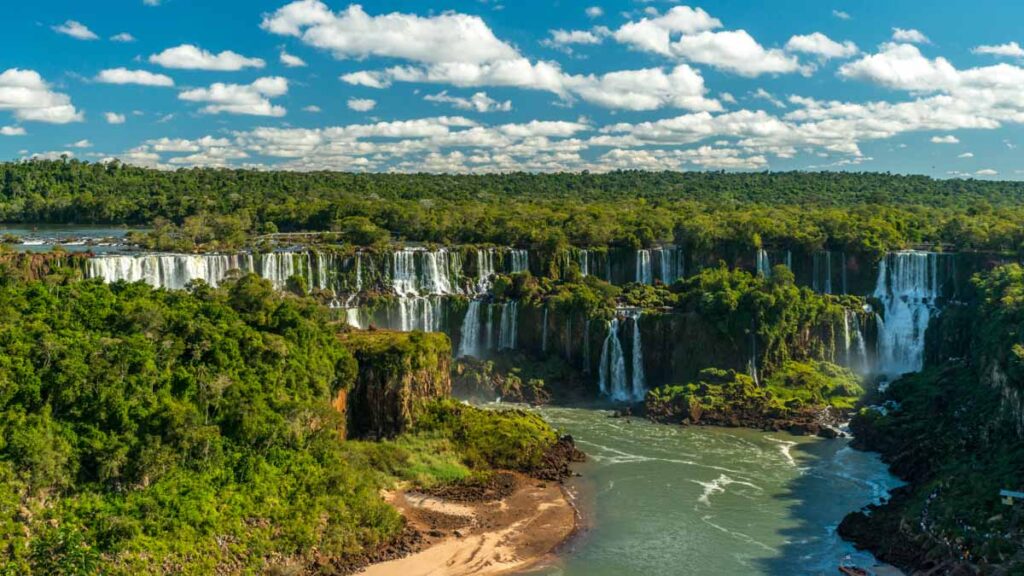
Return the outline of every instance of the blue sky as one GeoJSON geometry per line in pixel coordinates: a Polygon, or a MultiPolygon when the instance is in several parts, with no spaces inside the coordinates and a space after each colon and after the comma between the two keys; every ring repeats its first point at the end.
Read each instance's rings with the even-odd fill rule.
{"type": "Polygon", "coordinates": [[[169,169],[199,165],[383,171],[606,170],[620,168],[691,170],[837,169],[921,173],[939,177],[1024,179],[1019,145],[1024,145],[1024,32],[1024,3],[986,0],[968,2],[772,0],[689,3],[624,1],[553,2],[488,0],[375,2],[135,0],[88,2],[58,0],[39,5],[20,3],[5,7],[5,33],[0,39],[0,159],[67,154],[93,162],[115,157],[126,162],[169,169]]]}

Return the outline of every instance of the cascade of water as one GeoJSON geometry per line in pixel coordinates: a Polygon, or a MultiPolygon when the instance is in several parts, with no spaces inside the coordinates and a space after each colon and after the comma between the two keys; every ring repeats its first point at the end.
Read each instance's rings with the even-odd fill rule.
{"type": "Polygon", "coordinates": [[[637,401],[642,401],[645,397],[647,391],[646,388],[645,373],[643,360],[642,339],[640,327],[640,320],[642,313],[639,309],[628,313],[628,317],[632,319],[633,323],[632,360],[632,398],[637,401]]]}
{"type": "Polygon", "coordinates": [[[786,255],[786,265],[791,271],[792,269],[792,252],[789,250],[787,250],[786,255]]]}
{"type": "Polygon", "coordinates": [[[769,256],[766,250],[762,249],[757,250],[756,259],[756,273],[768,279],[771,275],[771,266],[769,256]]]}
{"type": "Polygon", "coordinates": [[[753,380],[755,384],[759,384],[759,373],[757,361],[758,352],[757,351],[757,338],[756,331],[752,330],[750,334],[751,338],[751,356],[748,365],[749,374],[753,380]]]}
{"type": "Polygon", "coordinates": [[[346,315],[346,323],[350,326],[355,328],[362,329],[363,327],[360,320],[360,313],[358,307],[351,307],[345,309],[346,315]]]}
{"type": "Polygon", "coordinates": [[[660,280],[666,284],[672,284],[679,276],[677,261],[677,255],[678,249],[672,245],[667,247],[660,247],[654,250],[658,257],[660,280]]]}
{"type": "Polygon", "coordinates": [[[850,329],[850,319],[851,311],[848,310],[844,310],[844,320],[843,324],[844,330],[844,346],[845,360],[848,366],[850,366],[850,354],[852,343],[850,329]]]}
{"type": "Polygon", "coordinates": [[[578,262],[581,274],[581,275],[585,277],[589,275],[589,255],[588,251],[584,249],[580,249],[578,252],[578,262]]]}
{"type": "Polygon", "coordinates": [[[857,353],[859,361],[857,367],[860,372],[865,373],[869,371],[866,341],[861,327],[859,318],[857,314],[853,314],[852,322],[853,328],[853,333],[856,339],[857,353]]]}
{"type": "Polygon", "coordinates": [[[513,300],[503,303],[499,327],[499,349],[504,350],[516,349],[518,336],[518,302],[513,300]]]}
{"type": "Polygon", "coordinates": [[[608,334],[603,344],[599,370],[599,385],[602,394],[608,395],[613,399],[619,401],[629,400],[631,396],[627,389],[625,361],[621,344],[618,333],[620,325],[619,317],[615,317],[608,325],[608,334]]]}
{"type": "Polygon", "coordinates": [[[521,273],[529,271],[529,262],[528,251],[523,249],[511,249],[510,254],[511,266],[510,273],[521,273]]]}
{"type": "Polygon", "coordinates": [[[452,284],[452,277],[449,265],[448,251],[443,250],[422,252],[423,276],[422,288],[425,293],[430,294],[450,294],[454,292],[452,284]]]}
{"type": "Polygon", "coordinates": [[[486,339],[486,344],[487,350],[494,350],[494,345],[493,315],[494,305],[492,304],[488,304],[487,307],[486,339]]]}
{"type": "MultiPolygon", "coordinates": [[[[286,266],[257,266],[253,255],[248,253],[233,254],[211,254],[197,255],[175,254],[154,254],[99,256],[89,259],[86,268],[86,276],[90,278],[100,278],[107,282],[125,281],[130,282],[141,281],[155,287],[170,289],[183,289],[191,280],[202,280],[215,287],[226,277],[229,271],[237,269],[245,273],[256,273],[271,280],[278,288],[282,287],[287,276],[281,277],[276,270],[286,266]]],[[[290,254],[288,258],[309,258],[308,254],[290,254]]],[[[275,257],[269,253],[263,259],[275,257]]]]}
{"type": "Polygon", "coordinates": [[[936,309],[936,300],[939,296],[938,265],[939,254],[911,251],[903,251],[890,254],[881,261],[874,296],[883,303],[885,320],[879,323],[878,352],[878,369],[883,374],[889,376],[920,370],[923,365],[925,332],[932,314],[936,309]]]}
{"type": "Polygon", "coordinates": [[[478,276],[476,286],[477,293],[482,294],[487,292],[491,286],[491,281],[495,273],[494,260],[495,251],[491,249],[486,250],[476,250],[478,276]]]}
{"type": "Polygon", "coordinates": [[[400,296],[413,296],[418,295],[416,270],[414,252],[410,250],[397,251],[393,255],[392,286],[395,292],[400,296]]]}
{"type": "Polygon", "coordinates": [[[635,282],[649,285],[653,283],[653,273],[651,259],[651,251],[646,249],[641,249],[636,251],[636,267],[635,282]]]}
{"type": "Polygon", "coordinates": [[[463,323],[461,330],[461,338],[458,356],[462,357],[467,356],[480,357],[480,317],[479,319],[481,300],[474,299],[470,301],[463,323]]]}

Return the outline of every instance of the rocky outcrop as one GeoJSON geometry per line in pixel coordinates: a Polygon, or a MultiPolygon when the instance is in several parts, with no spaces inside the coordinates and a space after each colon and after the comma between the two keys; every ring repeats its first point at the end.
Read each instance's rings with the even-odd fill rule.
{"type": "Polygon", "coordinates": [[[0,248],[0,276],[11,276],[23,281],[39,280],[57,272],[65,272],[73,277],[79,277],[88,258],[87,254],[55,251],[47,252],[5,252],[0,248]]]}
{"type": "Polygon", "coordinates": [[[348,436],[354,438],[389,438],[408,430],[414,423],[417,408],[432,399],[448,397],[451,392],[451,343],[442,333],[401,333],[385,331],[350,332],[342,337],[344,343],[351,350],[359,365],[357,380],[344,401],[348,436]]]}

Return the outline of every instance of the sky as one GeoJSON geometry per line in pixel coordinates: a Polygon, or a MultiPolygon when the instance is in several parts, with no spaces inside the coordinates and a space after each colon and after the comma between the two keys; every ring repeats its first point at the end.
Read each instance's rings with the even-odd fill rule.
{"type": "Polygon", "coordinates": [[[281,0],[53,0],[43,3],[8,3],[0,43],[0,160],[68,156],[89,161],[119,161],[163,169],[203,166],[255,167],[260,169],[431,172],[667,170],[846,170],[925,174],[941,178],[1024,179],[1024,27],[1024,2],[1009,0],[936,1],[724,0],[688,3],[664,1],[414,0],[397,1],[281,0]]]}

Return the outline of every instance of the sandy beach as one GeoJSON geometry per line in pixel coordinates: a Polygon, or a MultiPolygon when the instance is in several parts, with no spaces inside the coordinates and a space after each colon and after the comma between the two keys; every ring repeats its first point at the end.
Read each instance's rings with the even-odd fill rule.
{"type": "Polygon", "coordinates": [[[407,557],[373,565],[360,574],[367,576],[477,576],[503,574],[524,569],[541,561],[572,534],[576,526],[576,512],[561,485],[516,475],[515,489],[503,499],[477,502],[463,502],[411,492],[394,492],[387,495],[388,501],[398,509],[413,527],[424,535],[427,543],[424,549],[407,557]]]}

